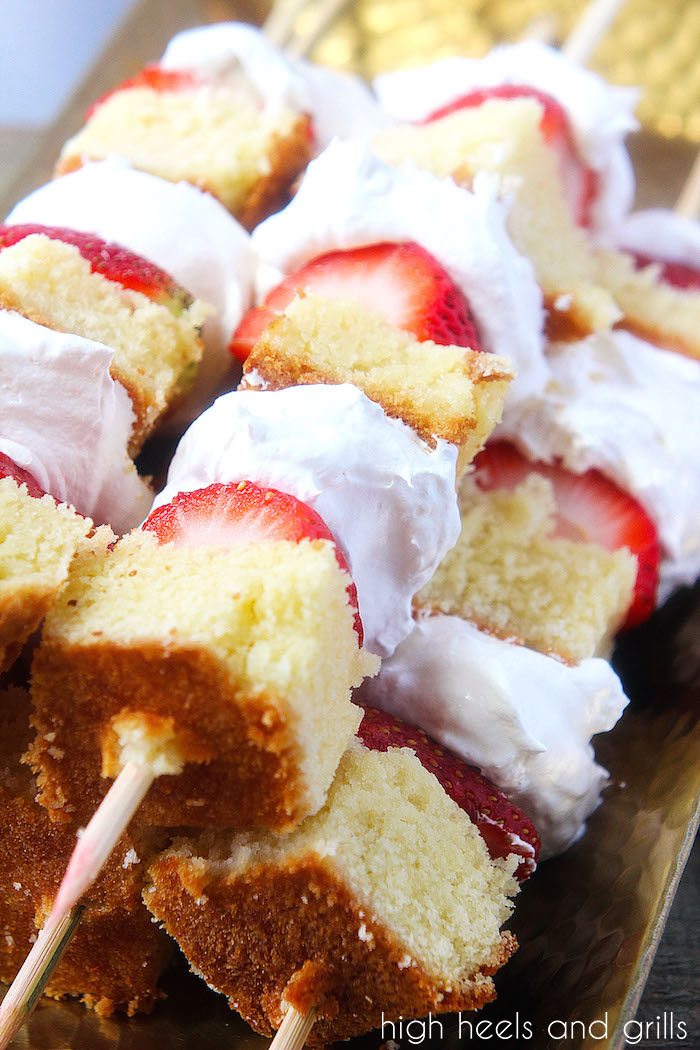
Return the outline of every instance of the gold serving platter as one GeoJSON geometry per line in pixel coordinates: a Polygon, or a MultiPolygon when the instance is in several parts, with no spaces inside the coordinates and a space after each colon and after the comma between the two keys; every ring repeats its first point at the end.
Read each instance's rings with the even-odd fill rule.
{"type": "MultiPolygon", "coordinates": [[[[636,1036],[634,1016],[700,817],[700,588],[678,592],[644,627],[623,638],[614,659],[633,701],[618,727],[598,742],[598,754],[613,776],[605,803],[592,817],[586,836],[564,856],[543,865],[520,894],[513,924],[522,947],[498,978],[499,1000],[477,1016],[439,1019],[430,1033],[414,1026],[402,1045],[446,1044],[527,1046],[536,1050],[623,1049],[627,1035],[636,1036]]],[[[150,1017],[129,1020],[100,1018],[76,1004],[42,1002],[14,1045],[25,1050],[218,1050],[266,1046],[268,1042],[255,1035],[177,959],[163,979],[164,1000],[150,1017]]],[[[266,5],[218,0],[141,0],[55,126],[39,141],[29,166],[1,203],[6,211],[12,202],[46,179],[63,140],[79,126],[85,107],[108,87],[158,57],[171,34],[187,26],[234,17],[258,21],[266,14],[266,5]]],[[[694,147],[643,133],[631,144],[639,181],[639,204],[671,205],[692,163],[694,147]]],[[[354,1041],[355,1050],[379,1046],[391,1033],[385,1031],[354,1041]]]]}

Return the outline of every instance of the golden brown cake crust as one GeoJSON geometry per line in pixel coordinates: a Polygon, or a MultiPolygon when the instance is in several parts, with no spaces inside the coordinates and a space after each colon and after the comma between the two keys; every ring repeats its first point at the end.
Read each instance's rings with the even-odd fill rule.
{"type": "Polygon", "coordinates": [[[640,339],[659,347],[682,355],[694,360],[700,360],[700,343],[689,338],[685,340],[679,336],[673,338],[670,333],[655,325],[645,324],[641,318],[634,318],[628,317],[614,327],[624,329],[640,339]]]}
{"type": "Polygon", "coordinates": [[[93,645],[63,649],[46,641],[37,652],[32,669],[33,721],[38,735],[28,754],[40,788],[39,798],[54,820],[87,819],[111,783],[101,776],[100,757],[104,745],[108,759],[113,750],[110,720],[124,711],[133,711],[163,719],[178,711],[178,738],[189,761],[181,774],[158,777],[140,810],[140,818],[147,824],[170,826],[249,827],[259,824],[281,830],[295,825],[306,812],[304,791],[299,778],[298,746],[282,717],[284,704],[261,697],[240,698],[217,657],[203,650],[143,645],[136,649],[98,641],[93,645]]]}
{"type": "MultiPolygon", "coordinates": [[[[123,837],[91,894],[90,905],[61,962],[51,978],[46,994],[53,997],[76,996],[105,1017],[117,1009],[130,1014],[149,1011],[161,996],[155,985],[171,948],[154,926],[140,899],[143,875],[149,852],[162,843],[162,835],[153,842],[150,834],[123,837]]],[[[44,921],[75,841],[75,824],[65,828],[51,823],[47,813],[34,800],[35,786],[28,769],[20,764],[20,756],[29,741],[29,698],[22,690],[14,689],[0,694],[0,807],[4,818],[0,824],[0,928],[5,934],[0,940],[0,981],[10,983],[26,956],[39,924],[44,921]]]]}
{"type": "Polygon", "coordinates": [[[252,185],[236,214],[238,221],[249,231],[274,212],[280,210],[289,200],[293,183],[306,167],[312,157],[312,131],[310,118],[302,114],[296,121],[288,134],[274,136],[269,155],[269,172],[252,185]]]}
{"type": "Polygon", "coordinates": [[[566,309],[560,309],[555,305],[556,299],[550,296],[544,296],[545,312],[545,337],[550,342],[575,342],[583,339],[594,332],[594,328],[587,317],[579,309],[577,304],[574,300],[566,309]]]}
{"type": "Polygon", "coordinates": [[[53,600],[54,593],[47,593],[46,587],[18,586],[9,593],[0,593],[0,673],[6,671],[12,665],[32,633],[38,628],[53,600]]]}
{"type": "Polygon", "coordinates": [[[496,996],[490,976],[505,963],[516,948],[514,937],[505,932],[490,962],[451,991],[441,988],[420,965],[406,965],[406,950],[390,932],[369,917],[333,869],[332,862],[310,854],[285,867],[260,867],[235,876],[206,881],[188,857],[170,853],[157,858],[149,870],[154,886],[143,895],[148,906],[180,944],[193,968],[205,977],[257,1031],[269,1036],[281,1024],[283,1000],[305,1013],[314,1004],[320,1013],[308,1042],[316,1046],[369,1031],[389,1019],[480,1008],[496,996]],[[362,926],[367,931],[364,939],[357,935],[362,926]]]}

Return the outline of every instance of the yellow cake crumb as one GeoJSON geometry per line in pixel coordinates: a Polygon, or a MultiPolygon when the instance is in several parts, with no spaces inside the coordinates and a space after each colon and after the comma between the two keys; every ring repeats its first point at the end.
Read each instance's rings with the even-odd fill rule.
{"type": "Polygon", "coordinates": [[[609,652],[612,637],[624,619],[631,602],[638,560],[625,548],[612,552],[594,544],[554,536],[556,506],[552,485],[546,478],[533,474],[514,489],[480,490],[469,476],[463,481],[460,494],[462,530],[458,543],[442,562],[432,580],[415,598],[416,609],[457,615],[472,621],[485,630],[572,663],[609,652]]]}

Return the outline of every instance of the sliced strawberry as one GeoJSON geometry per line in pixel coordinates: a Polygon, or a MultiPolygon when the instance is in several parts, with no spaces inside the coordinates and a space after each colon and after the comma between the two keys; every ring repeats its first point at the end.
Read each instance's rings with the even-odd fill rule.
{"type": "Polygon", "coordinates": [[[532,822],[497,788],[475,768],[431,740],[422,730],[374,708],[366,707],[357,735],[368,749],[383,752],[391,748],[410,748],[424,767],[436,777],[446,793],[465,812],[481,834],[492,858],[503,858],[514,853],[523,858],[516,872],[516,877],[522,882],[533,873],[540,850],[540,839],[532,822]]]}
{"type": "Polygon", "coordinates": [[[552,484],[557,507],[556,535],[574,540],[590,542],[612,551],[625,547],[638,558],[638,569],[633,598],[624,626],[632,627],[646,620],[655,608],[659,574],[660,546],[656,527],[637,500],[597,470],[592,469],[577,475],[558,464],[532,463],[513,446],[505,442],[491,442],[474,460],[476,483],[486,491],[501,488],[513,488],[534,472],[546,477],[552,484]]]}
{"type": "MultiPolygon", "coordinates": [[[[244,544],[279,541],[327,540],[333,543],[340,568],[350,576],[348,564],[335,539],[323,520],[313,509],[290,494],[259,486],[249,481],[227,484],[215,483],[203,489],[180,493],[169,503],[154,510],[141,527],[155,534],[160,544],[172,543],[181,546],[210,546],[233,547],[244,544]]],[[[355,609],[355,627],[361,646],[364,638],[355,584],[351,582],[347,589],[351,606],[355,609]]]]}
{"type": "Polygon", "coordinates": [[[120,92],[136,88],[146,88],[158,92],[176,92],[196,88],[203,81],[193,73],[186,71],[164,69],[156,64],[145,66],[138,74],[123,81],[100,97],[90,106],[86,114],[86,120],[90,119],[93,115],[109,98],[120,92]]]}
{"type": "Polygon", "coordinates": [[[244,317],[231,342],[231,352],[243,362],[264,330],[277,313],[281,313],[298,292],[312,292],[327,298],[356,300],[378,313],[390,323],[411,333],[420,341],[431,340],[441,345],[456,345],[480,350],[479,339],[465,297],[436,259],[417,243],[382,243],[350,250],[333,252],[316,258],[288,277],[268,294],[261,307],[252,310],[244,317]]]}
{"type": "Polygon", "coordinates": [[[671,285],[681,290],[700,291],[700,271],[686,264],[659,259],[645,253],[637,252],[632,252],[636,267],[641,269],[653,264],[659,265],[662,280],[671,285]]]}
{"type": "Polygon", "coordinates": [[[478,107],[492,99],[533,98],[544,108],[540,126],[544,140],[558,155],[563,185],[576,222],[584,226],[591,225],[591,210],[598,191],[598,176],[583,160],[577,147],[568,116],[561,104],[551,96],[527,85],[506,84],[474,90],[452,101],[429,115],[422,123],[428,123],[442,118],[462,109],[478,107]]]}
{"type": "Polygon", "coordinates": [[[0,251],[13,245],[33,234],[39,234],[74,246],[90,264],[92,270],[128,289],[141,293],[177,313],[191,304],[193,298],[173,280],[171,276],[149,261],[118,244],[106,242],[95,235],[60,227],[45,226],[34,224],[13,226],[0,225],[0,251]]]}
{"type": "Polygon", "coordinates": [[[19,466],[12,460],[0,451],[0,478],[11,477],[20,485],[24,484],[27,488],[29,495],[36,498],[42,498],[46,493],[40,487],[29,472],[19,466]]]}

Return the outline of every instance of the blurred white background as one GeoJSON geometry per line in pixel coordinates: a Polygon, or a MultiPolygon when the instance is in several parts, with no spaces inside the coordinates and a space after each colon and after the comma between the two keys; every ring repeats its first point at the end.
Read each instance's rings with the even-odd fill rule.
{"type": "Polygon", "coordinates": [[[136,0],[1,0],[2,20],[2,34],[0,38],[0,124],[43,126],[54,118],[93,63],[118,23],[134,4],[136,0]]]}
{"type": "Polygon", "coordinates": [[[0,38],[0,194],[27,161],[42,129],[53,121],[96,61],[108,40],[137,0],[0,0],[2,31],[0,38]]]}

